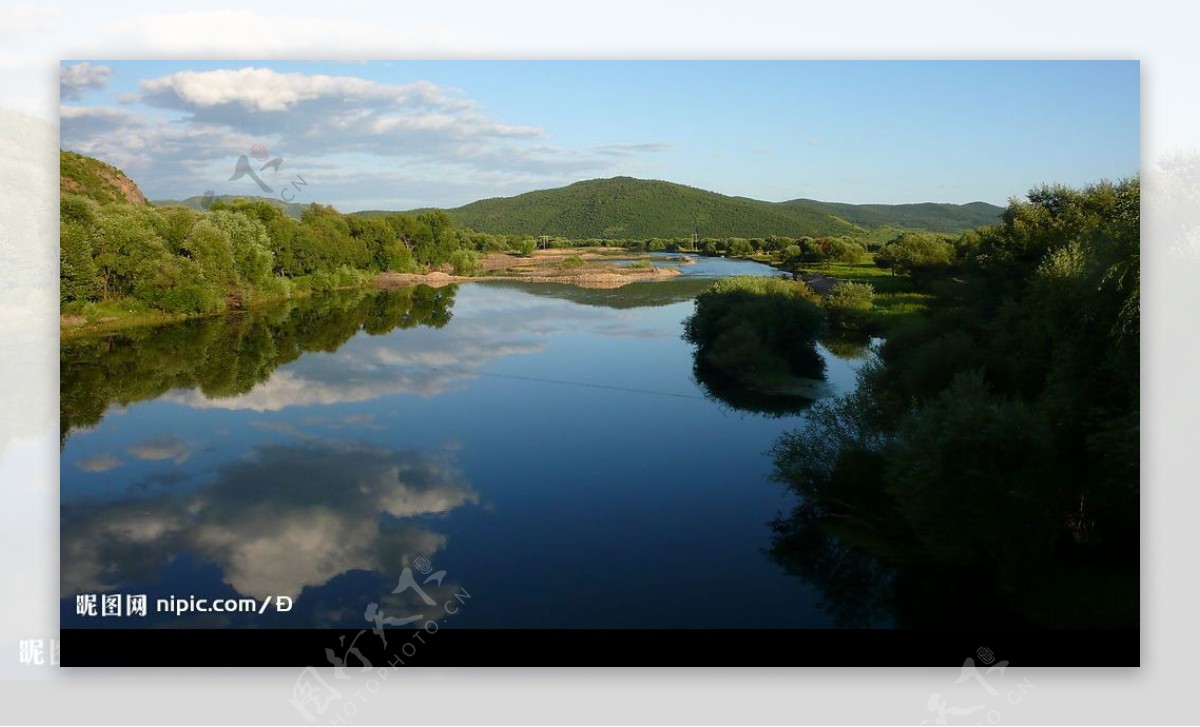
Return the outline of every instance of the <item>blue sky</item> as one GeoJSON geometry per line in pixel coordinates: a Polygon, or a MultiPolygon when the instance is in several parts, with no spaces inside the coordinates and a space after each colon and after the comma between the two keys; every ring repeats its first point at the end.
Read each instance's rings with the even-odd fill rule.
{"type": "Polygon", "coordinates": [[[1131,176],[1139,169],[1139,65],[1135,62],[577,62],[283,62],[74,61],[61,64],[62,147],[97,156],[126,170],[151,199],[260,192],[249,176],[229,182],[238,157],[260,143],[280,165],[258,173],[274,194],[333,204],[343,210],[450,206],[593,178],[622,175],[668,180],[732,195],[777,201],[801,197],[860,203],[1005,201],[1043,183],[1079,184],[1131,176]],[[298,174],[308,186],[287,187],[298,174]]]}

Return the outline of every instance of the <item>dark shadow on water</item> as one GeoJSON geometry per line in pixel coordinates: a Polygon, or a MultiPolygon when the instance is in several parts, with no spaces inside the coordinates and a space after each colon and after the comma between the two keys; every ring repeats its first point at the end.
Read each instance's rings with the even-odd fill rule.
{"type": "MultiPolygon", "coordinates": [[[[705,362],[697,353],[694,357],[693,376],[706,396],[736,410],[773,417],[794,416],[811,407],[819,393],[806,394],[760,391],[743,385],[705,362]]],[[[809,372],[810,376],[797,380],[798,384],[810,382],[817,385],[824,374],[824,366],[819,359],[809,372]]]]}
{"type": "Polygon", "coordinates": [[[646,307],[661,307],[691,300],[712,285],[712,279],[682,277],[667,280],[633,282],[617,288],[588,288],[570,284],[548,283],[527,283],[516,281],[489,281],[483,284],[493,287],[519,291],[541,297],[547,297],[565,300],[582,305],[619,309],[628,309],[646,307]]]}

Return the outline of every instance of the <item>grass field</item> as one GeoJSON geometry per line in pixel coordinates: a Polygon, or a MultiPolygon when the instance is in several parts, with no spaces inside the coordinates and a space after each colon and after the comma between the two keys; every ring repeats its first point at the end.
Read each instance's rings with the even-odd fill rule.
{"type": "Polygon", "coordinates": [[[848,282],[867,283],[873,286],[875,293],[872,312],[872,320],[885,334],[889,327],[916,317],[927,311],[933,296],[916,290],[910,278],[904,275],[893,276],[892,271],[876,266],[873,257],[867,261],[851,264],[835,262],[798,268],[800,272],[822,275],[848,282]]]}

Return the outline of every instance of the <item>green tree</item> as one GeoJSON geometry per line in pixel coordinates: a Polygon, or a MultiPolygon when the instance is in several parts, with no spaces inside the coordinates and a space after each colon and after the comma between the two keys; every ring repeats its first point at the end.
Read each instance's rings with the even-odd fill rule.
{"type": "Polygon", "coordinates": [[[182,253],[196,263],[198,272],[208,284],[221,291],[230,291],[238,282],[233,247],[228,234],[215,224],[212,215],[224,214],[218,211],[203,218],[196,222],[183,242],[182,253]]]}
{"type": "Polygon", "coordinates": [[[155,230],[154,218],[158,215],[153,209],[143,206],[112,204],[101,208],[97,213],[97,233],[91,238],[100,285],[100,297],[106,300],[130,295],[139,281],[150,276],[170,255],[163,240],[155,230]]]}
{"type": "Polygon", "coordinates": [[[895,273],[913,273],[950,265],[953,259],[954,248],[944,237],[928,233],[910,233],[906,232],[889,241],[876,256],[876,264],[895,273]]]}
{"type": "Polygon", "coordinates": [[[527,257],[532,255],[536,249],[536,240],[531,236],[526,235],[519,238],[516,244],[516,250],[519,255],[527,257]]]}
{"type": "Polygon", "coordinates": [[[239,213],[222,211],[209,214],[209,219],[213,226],[228,238],[234,273],[233,283],[238,286],[242,297],[252,297],[257,293],[266,290],[272,277],[274,258],[266,229],[258,219],[239,213]]]}
{"type": "Polygon", "coordinates": [[[75,219],[63,219],[60,224],[60,302],[96,300],[101,288],[97,268],[93,258],[93,252],[91,240],[92,232],[88,226],[75,219]]]}

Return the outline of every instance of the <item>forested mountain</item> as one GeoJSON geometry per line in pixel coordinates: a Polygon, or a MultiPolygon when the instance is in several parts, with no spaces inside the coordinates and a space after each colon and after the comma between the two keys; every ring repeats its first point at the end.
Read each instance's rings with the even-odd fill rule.
{"type": "Polygon", "coordinates": [[[786,235],[853,235],[856,231],[854,226],[825,214],[804,209],[790,209],[753,199],[732,197],[668,182],[618,177],[578,182],[562,188],[535,191],[509,198],[486,199],[447,211],[456,224],[490,233],[549,235],[576,238],[603,237],[614,238],[685,237],[695,233],[706,237],[786,235]]]}
{"type": "MultiPolygon", "coordinates": [[[[525,234],[583,238],[610,238],[685,237],[695,233],[703,237],[806,236],[859,236],[879,227],[917,229],[954,234],[983,224],[998,223],[1002,208],[980,202],[963,205],[929,203],[898,205],[853,205],[801,199],[777,203],[723,195],[669,182],[618,177],[583,181],[560,188],[530,192],[512,197],[481,200],[446,211],[456,225],[494,234],[525,234]]],[[[367,217],[385,213],[366,212],[367,217]]]]}

